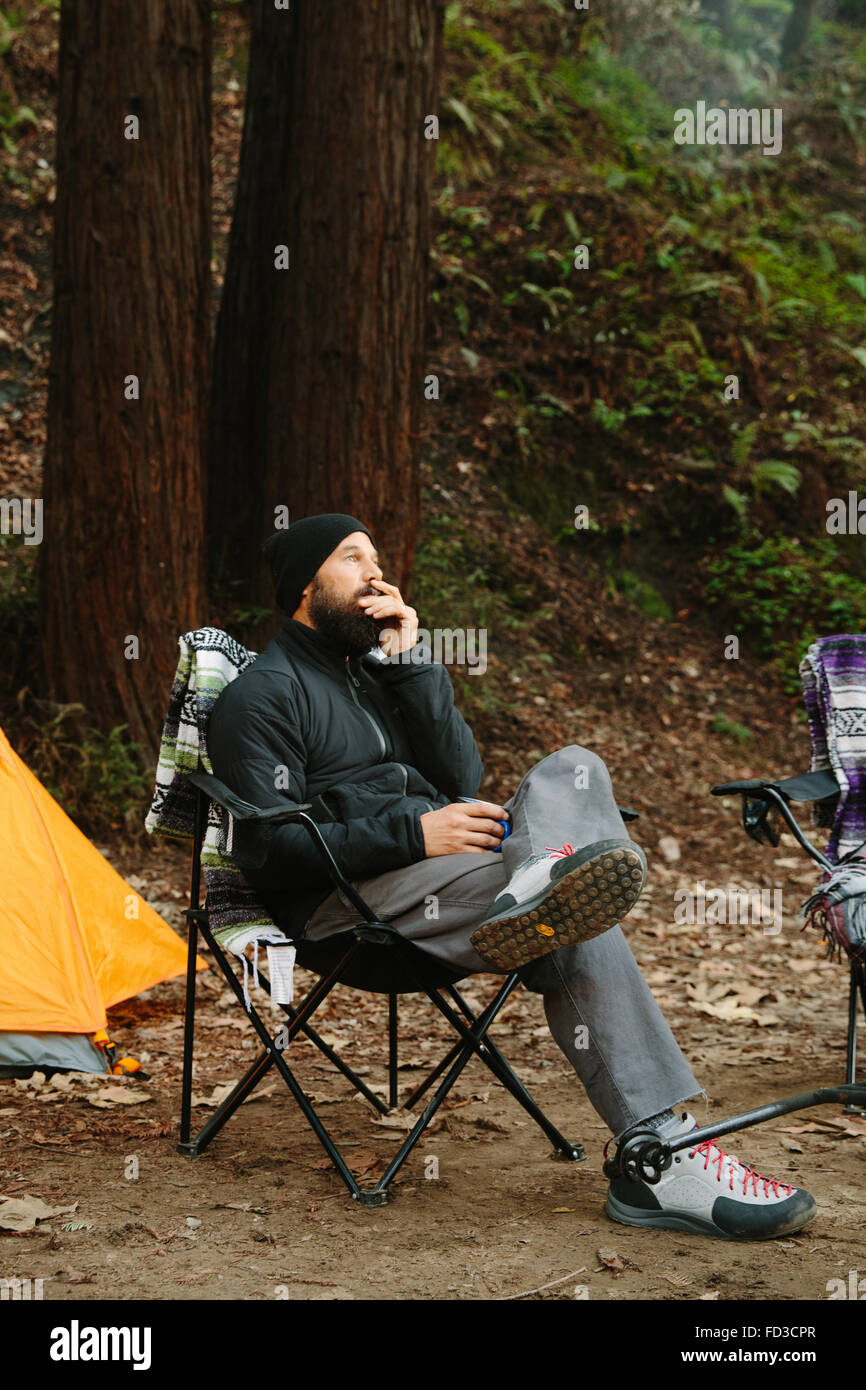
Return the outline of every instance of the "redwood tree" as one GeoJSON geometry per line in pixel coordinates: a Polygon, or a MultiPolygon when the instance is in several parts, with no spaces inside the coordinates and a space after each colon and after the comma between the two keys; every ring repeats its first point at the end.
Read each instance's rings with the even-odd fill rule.
{"type": "Polygon", "coordinates": [[[209,451],[209,552],[214,580],[234,582],[236,596],[270,607],[274,600],[258,552],[274,526],[275,508],[288,507],[290,521],[322,511],[347,511],[369,525],[395,583],[408,585],[419,510],[417,418],[424,392],[424,330],[435,142],[425,137],[425,119],[436,112],[442,24],[442,0],[292,0],[291,9],[277,8],[272,0],[255,0],[239,183],[215,344],[209,451]]]}
{"type": "Polygon", "coordinates": [[[200,0],[63,0],[60,25],[53,317],[44,484],[44,536],[40,559],[40,615],[42,658],[49,696],[86,705],[90,720],[103,728],[127,723],[147,760],[157,748],[176,660],[177,634],[203,622],[204,453],[209,345],[210,207],[210,6],[200,0]]]}

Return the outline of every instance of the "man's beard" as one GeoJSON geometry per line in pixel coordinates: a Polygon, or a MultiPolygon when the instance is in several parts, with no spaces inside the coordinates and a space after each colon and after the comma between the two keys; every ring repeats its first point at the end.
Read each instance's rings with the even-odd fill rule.
{"type": "Polygon", "coordinates": [[[366,595],[375,595],[376,591],[366,587],[348,599],[339,598],[319,581],[314,579],[309,606],[309,616],[316,630],[343,652],[350,657],[360,656],[379,645],[379,634],[386,621],[373,619],[357,606],[360,598],[366,595]]]}

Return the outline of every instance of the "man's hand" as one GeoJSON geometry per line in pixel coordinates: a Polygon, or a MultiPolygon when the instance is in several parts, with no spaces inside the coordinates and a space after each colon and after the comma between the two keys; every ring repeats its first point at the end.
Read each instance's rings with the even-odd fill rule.
{"type": "Polygon", "coordinates": [[[369,584],[380,589],[383,593],[362,597],[359,602],[367,615],[375,619],[395,618],[397,621],[381,628],[379,647],[389,658],[413,647],[417,640],[419,622],[416,610],[406,605],[396,587],[381,580],[372,579],[369,584]]]}
{"type": "Polygon", "coordinates": [[[425,857],[465,852],[493,851],[505,836],[505,828],[497,822],[509,819],[509,812],[496,804],[480,801],[475,803],[454,803],[419,816],[425,843],[425,857]]]}

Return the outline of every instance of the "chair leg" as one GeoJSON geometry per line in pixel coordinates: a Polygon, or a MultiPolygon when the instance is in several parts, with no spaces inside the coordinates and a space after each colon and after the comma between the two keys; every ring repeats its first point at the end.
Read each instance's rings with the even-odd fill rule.
{"type": "MultiPolygon", "coordinates": [[[[858,1025],[858,1003],[861,1002],[866,1014],[866,966],[860,959],[851,963],[849,1002],[849,1018],[846,1063],[846,1084],[856,1084],[857,1045],[858,1025]]],[[[862,1115],[866,1112],[861,1106],[847,1104],[842,1113],[862,1115]]]]}
{"type": "Polygon", "coordinates": [[[198,930],[197,909],[192,909],[187,913],[188,927],[188,946],[185,1007],[180,1130],[179,1148],[183,1152],[190,1142],[191,1122],[192,1071],[194,1045],[196,975],[196,962],[198,946],[198,930]]]}
{"type": "MultiPolygon", "coordinates": [[[[276,1067],[310,1126],[355,1200],[363,1199],[360,1187],[284,1058],[283,1053],[254,1007],[246,1008],[242,988],[223,951],[214,938],[206,921],[202,921],[201,929],[235,995],[249,1018],[263,1046],[263,1052],[199,1134],[183,1151],[193,1156],[201,1151],[237,1108],[271,1066],[276,1067]]],[[[356,943],[329,975],[322,978],[312,990],[288,1026],[289,1042],[304,1026],[308,1019],[334,986],[336,978],[359,948],[356,943]]],[[[387,1194],[378,1198],[375,1204],[380,1205],[387,1200],[387,1194]]]]}
{"type": "MultiPolygon", "coordinates": [[[[372,1092],[363,1080],[327,1042],[308,1023],[303,1025],[300,1030],[335,1067],[343,1075],[350,1081],[356,1090],[361,1094],[383,1115],[395,1107],[388,1105],[372,1092]]],[[[283,1010],[292,1021],[296,1018],[297,1012],[289,1005],[282,1005],[283,1010]]],[[[269,982],[260,971],[259,981],[270,994],[269,982]]]]}
{"type": "Polygon", "coordinates": [[[404,1103],[404,1109],[412,1111],[417,1103],[430,1087],[448,1067],[462,1050],[464,1046],[463,1042],[457,1042],[424,1080],[411,1094],[404,1103]]]}
{"type": "MultiPolygon", "coordinates": [[[[426,1109],[411,1131],[374,1189],[361,1194],[363,1205],[377,1205],[387,1198],[387,1188],[422,1135],[465,1066],[473,1054],[472,1042],[489,1026],[504,1001],[505,986],[497,996],[476,1020],[473,1031],[466,1030],[470,1041],[460,1048],[460,1054],[454,1061],[426,1109]]],[[[426,991],[432,1000],[434,994],[430,991],[426,991]]]]}
{"type": "MultiPolygon", "coordinates": [[[[586,1157],[583,1145],[570,1143],[546,1117],[512,1069],[497,1046],[485,1033],[483,1040],[483,1049],[477,1054],[493,1074],[534,1120],[551,1142],[560,1157],[569,1161],[581,1161],[586,1157]]],[[[448,990],[470,1022],[475,1022],[475,1016],[455,987],[451,986],[448,990]]],[[[460,1026],[457,1016],[453,1015],[454,1026],[460,1026]]],[[[514,974],[513,979],[516,985],[517,978],[514,974]]]]}
{"type": "Polygon", "coordinates": [[[389,1060],[389,1106],[391,1110],[396,1109],[399,1101],[397,1072],[398,1068],[398,1025],[397,996],[389,993],[388,1016],[389,1060]]]}
{"type": "Polygon", "coordinates": [[[267,1052],[263,1052],[251,1066],[210,1118],[202,1127],[193,1139],[178,1144],[178,1151],[189,1157],[198,1157],[268,1071],[274,1060],[267,1052]]]}
{"type": "Polygon", "coordinates": [[[856,971],[856,965],[852,964],[850,969],[848,1023],[845,1084],[853,1084],[856,1076],[856,1062],[858,1019],[858,995],[856,971]]]}

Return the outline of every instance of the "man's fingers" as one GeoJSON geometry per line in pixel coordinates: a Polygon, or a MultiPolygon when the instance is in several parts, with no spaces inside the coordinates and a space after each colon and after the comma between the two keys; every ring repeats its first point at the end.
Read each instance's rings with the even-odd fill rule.
{"type": "Polygon", "coordinates": [[[509,819],[509,813],[504,808],[493,803],[488,803],[483,801],[479,801],[475,803],[460,803],[469,814],[477,816],[483,816],[497,820],[509,819]]]}
{"type": "Polygon", "coordinates": [[[490,819],[480,819],[476,817],[470,822],[471,828],[466,832],[470,834],[483,834],[496,837],[497,844],[505,836],[505,828],[497,821],[490,819]]]}

